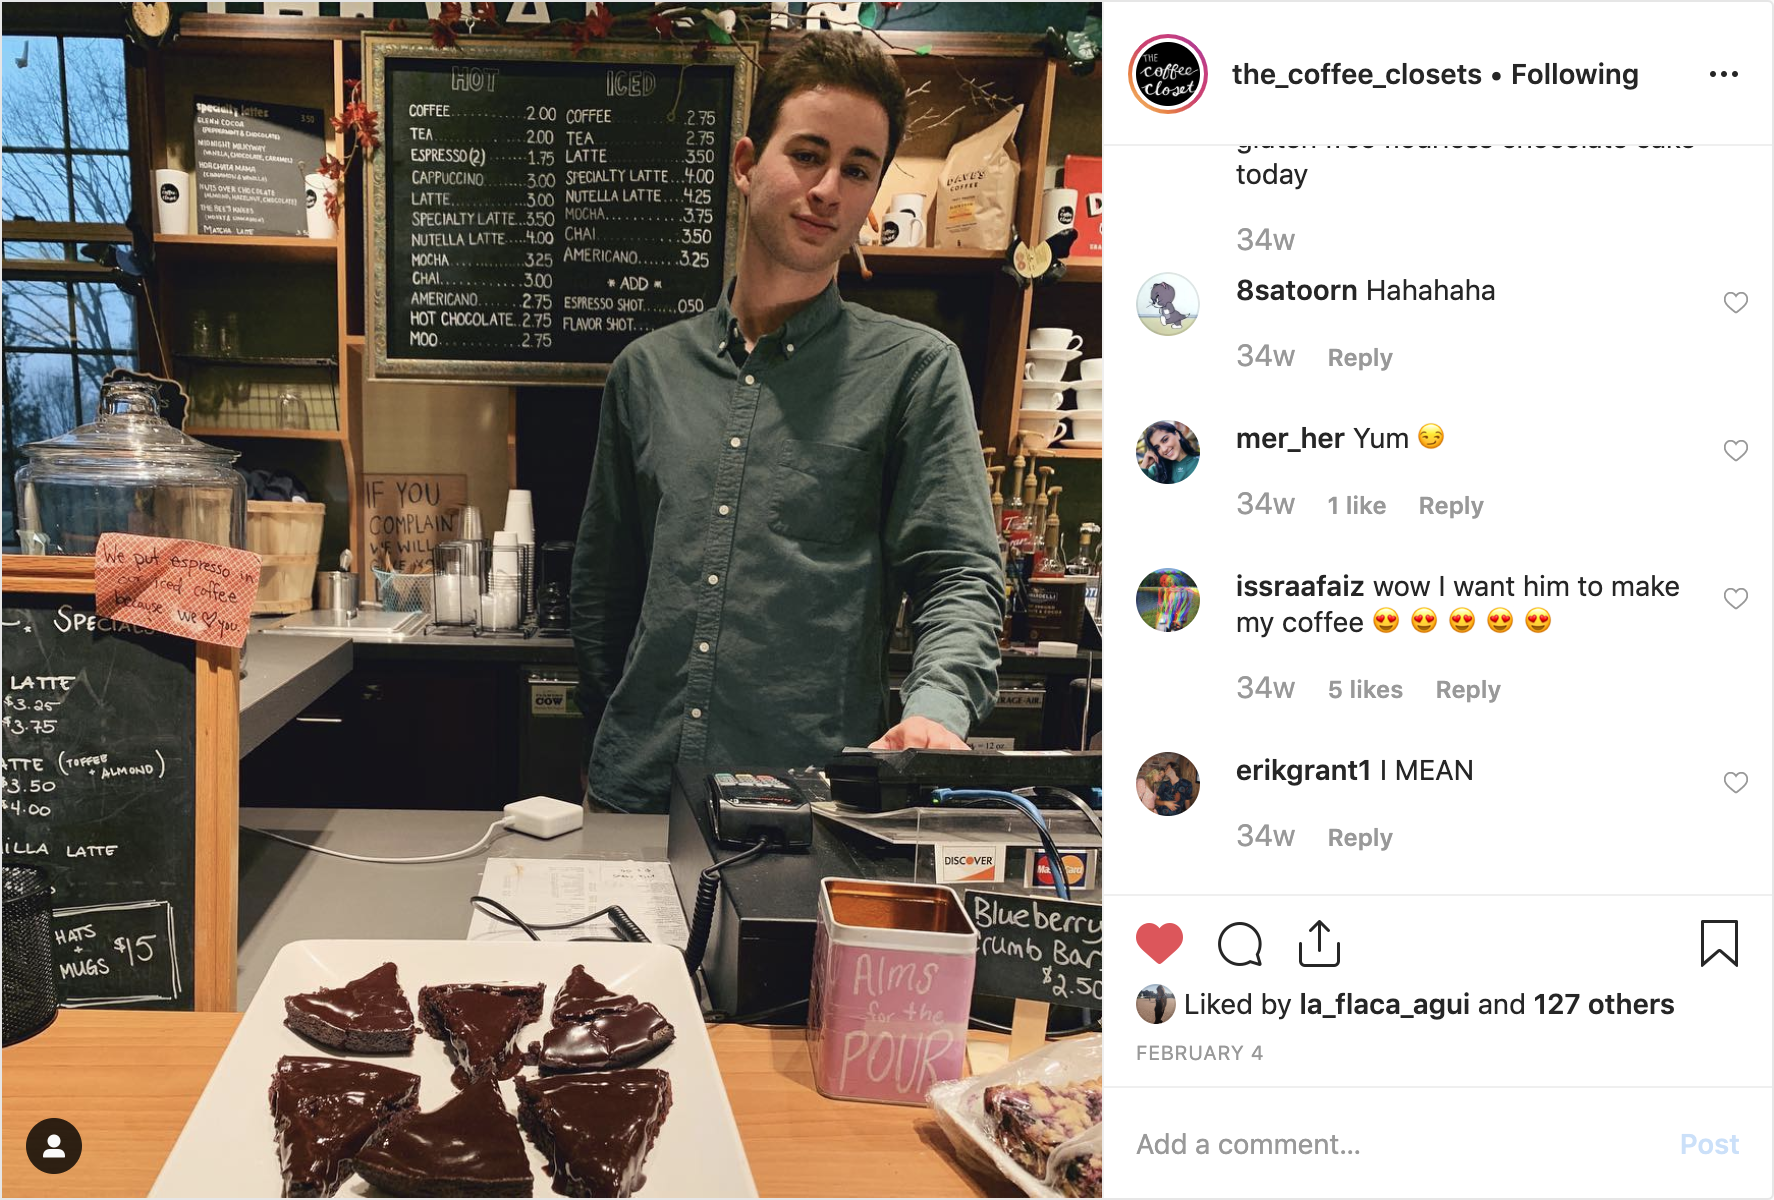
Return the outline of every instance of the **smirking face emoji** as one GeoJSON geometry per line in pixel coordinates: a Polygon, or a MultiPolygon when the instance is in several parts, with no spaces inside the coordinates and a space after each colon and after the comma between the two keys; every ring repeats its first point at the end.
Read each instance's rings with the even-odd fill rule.
{"type": "Polygon", "coordinates": [[[1438,448],[1444,440],[1444,434],[1442,429],[1438,424],[1428,423],[1421,427],[1418,434],[1418,440],[1424,448],[1433,449],[1438,448]]]}
{"type": "Polygon", "coordinates": [[[1507,609],[1499,607],[1491,610],[1488,619],[1489,627],[1495,632],[1506,632],[1511,628],[1513,621],[1512,615],[1507,609]]]}
{"type": "Polygon", "coordinates": [[[1471,631],[1476,623],[1476,618],[1471,609],[1461,607],[1451,611],[1449,618],[1449,625],[1455,632],[1462,633],[1471,631]]]}
{"type": "Polygon", "coordinates": [[[1383,633],[1389,633],[1395,631],[1399,625],[1399,618],[1397,612],[1391,608],[1381,608],[1374,613],[1373,620],[1374,628],[1383,633]]]}
{"type": "Polygon", "coordinates": [[[1437,617],[1434,611],[1426,607],[1421,607],[1412,614],[1411,626],[1418,632],[1425,633],[1432,631],[1437,623],[1437,617]]]}
{"type": "Polygon", "coordinates": [[[1546,609],[1537,607],[1528,611],[1525,617],[1525,623],[1531,632],[1540,633],[1544,632],[1550,627],[1551,619],[1550,614],[1546,609]]]}

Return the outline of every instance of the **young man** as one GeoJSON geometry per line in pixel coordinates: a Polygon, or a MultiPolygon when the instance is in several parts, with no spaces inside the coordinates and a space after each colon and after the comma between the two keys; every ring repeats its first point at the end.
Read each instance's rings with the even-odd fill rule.
{"type": "Polygon", "coordinates": [[[604,393],[599,439],[574,562],[572,601],[581,708],[597,730],[588,769],[590,795],[603,806],[631,811],[664,806],[673,762],[766,767],[820,765],[845,746],[966,748],[963,738],[995,702],[1003,580],[968,384],[956,346],[933,330],[842,301],[835,267],[854,242],[900,140],[906,106],[904,84],[890,61],[860,35],[807,35],[760,80],[746,135],[735,145],[731,174],[745,201],[745,234],[737,275],[714,310],[638,339],[617,358],[604,393]],[[908,594],[918,649],[902,688],[905,720],[887,729],[887,642],[902,592],[908,594]]]}

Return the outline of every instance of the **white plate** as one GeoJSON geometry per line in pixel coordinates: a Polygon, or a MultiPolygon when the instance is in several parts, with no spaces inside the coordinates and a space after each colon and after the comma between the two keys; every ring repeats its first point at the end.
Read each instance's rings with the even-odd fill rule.
{"type": "Polygon", "coordinates": [[[1066,382],[1066,386],[1074,390],[1100,390],[1104,381],[1100,379],[1091,380],[1079,379],[1066,382]]]}
{"type": "Polygon", "coordinates": [[[1063,439],[1052,443],[1056,446],[1067,448],[1102,449],[1103,443],[1099,441],[1088,441],[1072,439],[1063,439]]]}
{"type": "Polygon", "coordinates": [[[1080,349],[1040,349],[1031,347],[1025,350],[1026,359],[1034,361],[1040,361],[1069,363],[1081,357],[1084,352],[1080,349]]]}
{"type": "MultiPolygon", "coordinates": [[[[281,1055],[325,1055],[387,1065],[421,1075],[420,1108],[433,1111],[455,1094],[444,1044],[420,1031],[411,1055],[336,1054],[307,1041],[283,1026],[285,996],[343,984],[390,960],[399,966],[400,982],[412,1002],[423,985],[483,981],[543,982],[544,1020],[519,1032],[522,1044],[541,1038],[555,993],[576,963],[612,989],[655,1004],[677,1030],[673,1044],[643,1065],[671,1073],[672,1107],[645,1165],[646,1184],[637,1196],[758,1196],[710,1042],[679,951],[661,944],[604,943],[321,940],[286,944],[272,965],[149,1193],[156,1197],[278,1197],[282,1189],[268,1100],[268,1085],[281,1055]]],[[[538,1197],[554,1195],[540,1155],[525,1137],[538,1197]]],[[[339,1187],[340,1197],[380,1195],[354,1174],[339,1187]]],[[[514,1080],[500,1086],[513,1115],[517,1108],[514,1080]]]]}

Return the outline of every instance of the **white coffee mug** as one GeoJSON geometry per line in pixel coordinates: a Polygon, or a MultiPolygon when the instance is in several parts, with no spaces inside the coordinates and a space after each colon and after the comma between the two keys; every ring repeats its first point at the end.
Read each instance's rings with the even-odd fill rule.
{"type": "Polygon", "coordinates": [[[880,241],[883,247],[894,246],[922,248],[925,240],[925,226],[923,221],[908,211],[899,211],[890,214],[882,223],[880,241]]]}
{"type": "Polygon", "coordinates": [[[337,237],[337,226],[327,213],[327,197],[336,191],[337,181],[315,172],[305,176],[304,204],[306,209],[307,237],[330,240],[337,237]]]}
{"type": "Polygon", "coordinates": [[[1063,378],[1066,363],[1056,361],[1037,361],[1031,360],[1025,364],[1024,377],[1026,381],[1037,381],[1056,382],[1063,378]]]}
{"type": "Polygon", "coordinates": [[[1088,380],[1099,380],[1103,378],[1102,368],[1103,358],[1080,359],[1079,366],[1080,379],[1088,380]]]}
{"type": "Polygon", "coordinates": [[[1060,390],[1048,391],[1040,388],[1023,392],[1022,406],[1025,410],[1058,411],[1064,404],[1064,392],[1060,390]]]}
{"type": "Polygon", "coordinates": [[[1090,442],[1101,442],[1103,419],[1099,416],[1087,416],[1080,414],[1072,418],[1073,436],[1075,440],[1090,442]]]}
{"type": "Polygon", "coordinates": [[[1063,420],[1056,421],[1049,425],[1035,418],[1024,418],[1018,429],[1018,436],[1024,450],[1033,449],[1044,449],[1047,445],[1064,437],[1066,426],[1063,420]]]}
{"type": "Polygon", "coordinates": [[[1102,389],[1081,389],[1074,392],[1076,409],[1081,412],[1100,412],[1102,408],[1102,389]]]}
{"type": "Polygon", "coordinates": [[[923,193],[903,193],[892,196],[887,210],[892,214],[909,213],[913,219],[923,220],[927,198],[923,193]]]}
{"type": "Polygon", "coordinates": [[[1081,349],[1083,342],[1082,336],[1074,333],[1070,328],[1042,327],[1030,330],[1029,348],[1048,350],[1072,350],[1081,349]]]}
{"type": "Polygon", "coordinates": [[[1079,194],[1076,189],[1064,188],[1051,188],[1044,193],[1041,224],[1041,236],[1045,240],[1074,227],[1079,194]]]}
{"type": "Polygon", "coordinates": [[[173,235],[187,235],[190,231],[191,193],[192,177],[189,172],[169,169],[157,169],[154,173],[156,196],[155,212],[157,233],[173,235]]]}

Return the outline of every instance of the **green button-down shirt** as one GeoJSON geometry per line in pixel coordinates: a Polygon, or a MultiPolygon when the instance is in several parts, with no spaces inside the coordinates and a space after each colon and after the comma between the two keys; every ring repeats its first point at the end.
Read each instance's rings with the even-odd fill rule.
{"type": "Polygon", "coordinates": [[[820,764],[847,745],[866,745],[887,729],[887,647],[901,594],[908,594],[917,649],[901,691],[905,714],[927,717],[964,736],[995,702],[1004,583],[967,380],[956,346],[927,327],[842,301],[834,284],[748,353],[726,298],[713,310],[642,337],[618,356],[604,392],[599,439],[574,561],[572,603],[581,708],[597,728],[588,771],[592,794],[600,803],[630,811],[664,806],[674,761],[773,766],[820,764]]]}

